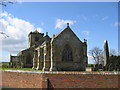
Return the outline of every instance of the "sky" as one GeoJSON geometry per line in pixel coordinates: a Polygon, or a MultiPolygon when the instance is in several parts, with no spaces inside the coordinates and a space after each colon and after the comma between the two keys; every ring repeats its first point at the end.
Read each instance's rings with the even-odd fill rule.
{"type": "Polygon", "coordinates": [[[85,37],[87,40],[88,50],[88,55],[89,63],[93,63],[91,56],[89,54],[89,50],[90,50],[95,47],[100,47],[102,50],[104,45],[104,40],[108,40],[109,48],[110,49],[114,49],[112,50],[118,51],[118,26],[120,26],[120,22],[118,22],[118,3],[116,2],[16,2],[18,3],[8,4],[7,3],[7,7],[2,7],[2,12],[0,16],[0,25],[1,23],[0,31],[4,32],[10,37],[6,37],[6,38],[2,35],[0,35],[0,39],[2,40],[2,44],[0,47],[2,48],[0,51],[0,61],[9,61],[9,55],[15,55],[22,50],[28,48],[28,35],[31,31],[35,31],[36,29],[40,32],[44,33],[48,32],[49,36],[51,36],[54,34],[61,32],[67,26],[66,23],[70,23],[70,27],[73,31],[79,38],[82,42],[83,41],[85,37]]]}

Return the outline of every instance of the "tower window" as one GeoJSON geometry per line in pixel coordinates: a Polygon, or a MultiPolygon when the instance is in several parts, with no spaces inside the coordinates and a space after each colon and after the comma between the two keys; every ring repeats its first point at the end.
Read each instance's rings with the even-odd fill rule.
{"type": "Polygon", "coordinates": [[[39,37],[35,37],[35,41],[38,41],[39,39],[39,37]]]}

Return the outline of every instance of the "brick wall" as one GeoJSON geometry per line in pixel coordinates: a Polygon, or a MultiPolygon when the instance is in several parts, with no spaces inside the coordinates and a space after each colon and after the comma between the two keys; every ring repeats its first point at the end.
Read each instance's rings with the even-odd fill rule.
{"type": "Polygon", "coordinates": [[[58,74],[57,75],[55,74],[49,75],[51,74],[45,74],[44,77],[48,77],[49,79],[49,83],[51,83],[50,86],[56,88],[96,88],[94,87],[99,88],[117,88],[118,86],[118,80],[117,75],[82,75],[84,74],[76,75],[70,75],[72,74],[68,75],[58,74]]]}
{"type": "Polygon", "coordinates": [[[11,71],[2,71],[2,79],[3,77],[2,84],[4,86],[10,87],[25,88],[118,88],[118,74],[116,73],[100,73],[96,72],[92,73],[75,72],[34,72],[30,71],[32,72],[13,71],[15,72],[11,71]]]}
{"type": "Polygon", "coordinates": [[[41,84],[42,80],[42,74],[36,73],[30,73],[16,72],[2,72],[2,83],[3,87],[18,88],[35,88],[33,87],[37,88],[41,88],[42,86],[42,82],[41,84]]]}

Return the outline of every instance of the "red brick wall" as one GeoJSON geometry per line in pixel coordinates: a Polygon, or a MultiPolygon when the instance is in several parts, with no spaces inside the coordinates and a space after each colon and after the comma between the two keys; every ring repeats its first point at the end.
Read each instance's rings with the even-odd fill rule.
{"type": "Polygon", "coordinates": [[[2,81],[3,86],[15,87],[20,88],[51,88],[49,87],[54,88],[118,88],[118,74],[94,74],[96,73],[92,74],[87,74],[77,73],[79,74],[71,73],[68,74],[67,72],[66,74],[62,73],[34,73],[12,72],[8,72],[4,71],[2,75],[3,80],[2,81]]]}
{"type": "Polygon", "coordinates": [[[7,87],[5,86],[9,87],[14,88],[35,88],[33,87],[37,88],[41,88],[42,86],[42,82],[41,84],[42,78],[42,74],[34,73],[27,73],[13,72],[3,72],[2,75],[2,83],[3,87],[7,87]]]}
{"type": "Polygon", "coordinates": [[[76,75],[72,74],[74,75],[59,74],[44,74],[44,77],[48,77],[49,78],[49,82],[52,84],[49,86],[56,88],[96,88],[94,87],[99,88],[117,88],[118,86],[118,76],[116,75],[87,75],[81,74],[77,75],[76,73],[76,75]]]}

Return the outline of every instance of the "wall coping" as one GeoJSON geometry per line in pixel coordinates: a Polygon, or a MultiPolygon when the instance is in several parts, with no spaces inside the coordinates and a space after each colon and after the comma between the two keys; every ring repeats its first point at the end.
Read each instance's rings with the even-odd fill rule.
{"type": "Polygon", "coordinates": [[[90,74],[94,74],[107,75],[105,74],[110,75],[116,75],[120,74],[120,72],[88,72],[84,71],[86,72],[81,71],[77,72],[79,71],[30,71],[16,70],[4,70],[0,69],[0,71],[5,72],[11,72],[24,73],[33,73],[46,74],[83,74],[81,75],[90,74]]]}

